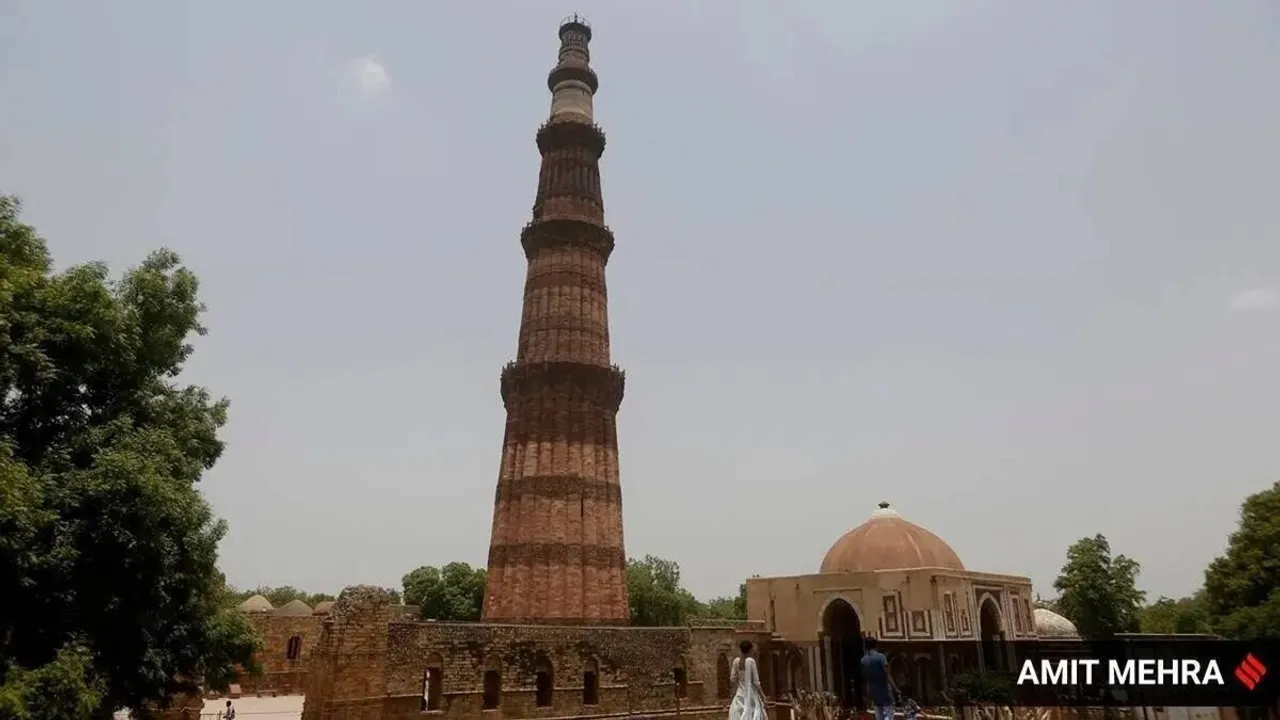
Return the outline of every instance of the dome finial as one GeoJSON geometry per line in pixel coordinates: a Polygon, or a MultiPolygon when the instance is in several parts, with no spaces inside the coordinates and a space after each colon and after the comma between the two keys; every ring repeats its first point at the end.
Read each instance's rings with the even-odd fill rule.
{"type": "Polygon", "coordinates": [[[886,501],[882,501],[877,505],[881,509],[887,509],[890,507],[890,503],[886,501]]]}

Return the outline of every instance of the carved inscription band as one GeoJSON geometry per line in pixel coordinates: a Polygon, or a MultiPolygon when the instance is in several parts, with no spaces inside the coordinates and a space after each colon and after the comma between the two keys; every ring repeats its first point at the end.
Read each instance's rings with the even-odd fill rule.
{"type": "Polygon", "coordinates": [[[592,270],[558,270],[545,271],[529,275],[525,285],[525,292],[526,298],[535,291],[549,287],[580,287],[599,294],[602,300],[607,298],[607,290],[602,267],[592,270]]]}
{"type": "Polygon", "coordinates": [[[535,497],[561,501],[588,500],[621,503],[621,489],[618,483],[598,479],[567,475],[534,475],[511,479],[500,479],[497,486],[496,501],[511,497],[535,497]]]}
{"type": "Polygon", "coordinates": [[[514,418],[508,420],[503,444],[551,443],[590,444],[609,450],[617,450],[617,431],[613,414],[593,408],[591,411],[573,412],[558,412],[551,410],[542,416],[514,418]]]}
{"type": "Polygon", "coordinates": [[[613,569],[625,567],[625,551],[620,547],[608,547],[563,543],[514,543],[508,544],[491,545],[489,555],[489,567],[534,566],[540,565],[563,566],[580,565],[585,568],[604,569],[613,569]]]}

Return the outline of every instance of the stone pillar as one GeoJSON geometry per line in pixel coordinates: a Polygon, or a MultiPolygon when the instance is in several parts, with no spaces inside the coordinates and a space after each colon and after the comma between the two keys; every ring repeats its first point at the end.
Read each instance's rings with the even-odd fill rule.
{"type": "Polygon", "coordinates": [[[947,655],[944,642],[935,642],[938,659],[940,684],[939,690],[944,690],[948,688],[950,682],[947,664],[947,655]]]}
{"type": "Polygon", "coordinates": [[[821,666],[821,661],[820,656],[821,650],[820,646],[807,647],[807,666],[809,684],[809,688],[814,691],[819,691],[822,687],[822,681],[820,680],[821,666]]]}
{"type": "Polygon", "coordinates": [[[824,636],[822,639],[822,651],[824,660],[825,676],[825,681],[823,689],[827,692],[832,692],[843,698],[836,690],[836,684],[834,662],[832,651],[832,643],[830,637],[824,636]]]}

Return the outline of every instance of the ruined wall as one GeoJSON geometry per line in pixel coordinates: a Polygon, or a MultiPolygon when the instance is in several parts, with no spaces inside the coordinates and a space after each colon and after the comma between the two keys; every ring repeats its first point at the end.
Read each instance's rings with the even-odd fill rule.
{"type": "Polygon", "coordinates": [[[320,636],[323,625],[324,616],[284,616],[267,613],[252,613],[247,616],[262,640],[262,648],[256,657],[263,669],[261,675],[244,675],[238,681],[242,694],[300,694],[310,666],[310,659],[320,636]],[[297,657],[290,658],[290,642],[292,638],[298,638],[297,657]]]}
{"type": "Polygon", "coordinates": [[[424,671],[431,664],[443,670],[443,714],[454,717],[477,716],[483,708],[484,672],[497,670],[501,679],[500,709],[502,717],[534,717],[660,710],[674,705],[679,694],[684,703],[695,706],[702,703],[702,682],[691,677],[686,657],[689,650],[688,629],[639,629],[431,623],[401,623],[390,626],[387,694],[405,700],[389,718],[420,713],[424,671]],[[538,706],[536,687],[538,670],[551,675],[550,705],[538,706]],[[584,692],[587,672],[596,672],[597,692],[592,705],[584,692]],[[677,669],[685,673],[683,692],[677,687],[677,669]]]}
{"type": "Polygon", "coordinates": [[[624,628],[409,621],[393,607],[384,591],[364,587],[346,589],[334,606],[315,643],[305,688],[304,720],[395,720],[434,715],[461,720],[482,717],[493,720],[640,713],[651,716],[678,712],[683,716],[722,717],[728,696],[719,690],[722,660],[737,657],[739,642],[745,638],[761,645],[762,679],[769,693],[771,688],[771,661],[775,649],[786,655],[790,647],[771,645],[767,632],[730,627],[706,628],[624,628]]]}

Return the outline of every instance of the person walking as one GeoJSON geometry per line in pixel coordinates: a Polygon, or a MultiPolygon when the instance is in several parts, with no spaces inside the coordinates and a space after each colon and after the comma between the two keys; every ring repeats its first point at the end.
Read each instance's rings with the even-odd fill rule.
{"type": "Polygon", "coordinates": [[[893,683],[890,676],[887,658],[878,648],[877,638],[870,636],[865,638],[864,644],[866,651],[861,661],[861,674],[867,689],[867,694],[874,708],[874,720],[894,720],[893,693],[893,683]]]}
{"type": "Polygon", "coordinates": [[[761,686],[756,661],[750,656],[754,644],[745,640],[740,644],[741,656],[734,660],[731,671],[731,687],[736,685],[736,690],[730,707],[729,720],[766,720],[764,693],[761,686]]]}

